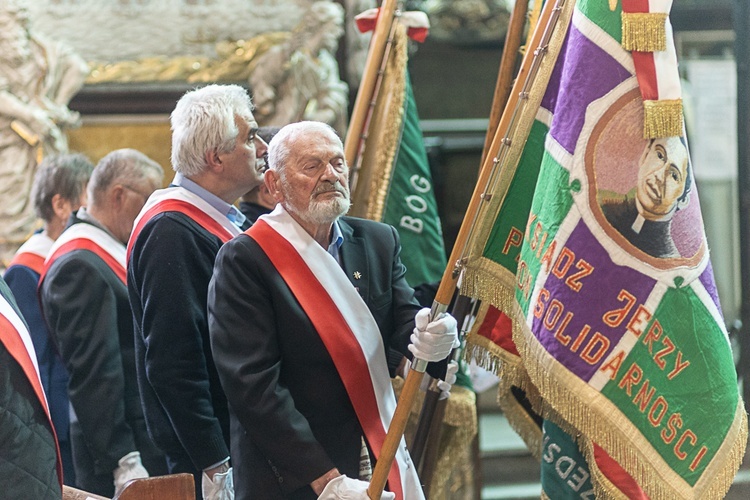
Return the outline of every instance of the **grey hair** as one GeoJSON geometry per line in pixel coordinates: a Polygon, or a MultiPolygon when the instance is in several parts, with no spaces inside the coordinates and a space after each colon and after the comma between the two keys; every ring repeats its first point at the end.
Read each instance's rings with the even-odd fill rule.
{"type": "Polygon", "coordinates": [[[170,116],[172,135],[171,165],[174,170],[188,177],[202,173],[207,167],[207,153],[212,152],[226,153],[232,150],[239,131],[235,119],[235,115],[248,119],[252,119],[253,104],[246,90],[238,85],[219,85],[213,84],[188,92],[181,97],[170,116]]]}
{"type": "Polygon", "coordinates": [[[164,172],[160,164],[138,150],[125,148],[112,151],[102,158],[98,163],[91,176],[88,186],[88,197],[90,205],[96,205],[104,201],[101,197],[113,184],[120,183],[136,182],[146,178],[163,178],[164,172]]]}
{"type": "Polygon", "coordinates": [[[283,178],[285,178],[285,169],[290,153],[290,144],[296,140],[302,133],[311,132],[321,132],[336,138],[343,148],[343,144],[335,129],[326,123],[314,121],[301,121],[284,126],[274,135],[268,147],[268,166],[270,170],[274,170],[283,178]]]}
{"type": "Polygon", "coordinates": [[[73,154],[61,154],[46,157],[39,166],[34,178],[30,195],[36,215],[46,222],[53,220],[54,212],[52,205],[52,200],[58,193],[63,199],[73,203],[78,202],[94,168],[92,162],[84,154],[77,153],[73,154]]]}

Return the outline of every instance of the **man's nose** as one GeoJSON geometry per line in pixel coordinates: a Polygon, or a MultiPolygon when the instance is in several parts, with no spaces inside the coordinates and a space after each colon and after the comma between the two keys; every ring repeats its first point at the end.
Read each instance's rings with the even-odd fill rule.
{"type": "Polygon", "coordinates": [[[267,153],[268,149],[268,145],[261,137],[256,135],[255,139],[256,147],[256,157],[259,158],[263,157],[267,153]]]}
{"type": "Polygon", "coordinates": [[[339,174],[331,162],[327,163],[322,176],[323,179],[328,180],[333,179],[332,182],[339,179],[339,174]]]}

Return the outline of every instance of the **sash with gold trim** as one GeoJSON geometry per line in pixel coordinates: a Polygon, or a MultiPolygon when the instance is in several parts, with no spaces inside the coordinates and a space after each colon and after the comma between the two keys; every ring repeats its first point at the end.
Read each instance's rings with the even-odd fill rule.
{"type": "Polygon", "coordinates": [[[27,241],[22,244],[12,259],[8,267],[19,265],[29,268],[41,276],[44,265],[44,261],[48,255],[54,241],[45,235],[37,233],[31,236],[27,241]]]}
{"type": "Polygon", "coordinates": [[[149,198],[134,223],[134,227],[128,242],[127,251],[128,259],[132,251],[132,247],[143,228],[156,215],[166,212],[179,212],[185,214],[197,223],[204,229],[220,239],[224,243],[241,233],[240,229],[229,220],[226,215],[221,213],[207,202],[197,195],[182,187],[176,186],[155,191],[149,198]]]}
{"type": "Polygon", "coordinates": [[[44,279],[46,274],[54,262],[63,255],[76,250],[88,250],[100,257],[125,285],[126,281],[125,258],[125,246],[105,231],[91,224],[83,222],[72,225],[66,229],[51,248],[50,254],[45,261],[44,269],[40,278],[40,284],[44,279]]]}
{"type": "Polygon", "coordinates": [[[54,426],[52,422],[46,397],[40,378],[38,366],[32,341],[26,325],[15,309],[4,296],[0,293],[0,340],[13,358],[18,362],[31,385],[37,398],[45,411],[55,443],[57,458],[56,465],[59,483],[62,488],[63,474],[61,456],[54,426]]]}
{"type": "MultiPolygon", "coordinates": [[[[311,321],[332,358],[349,396],[376,460],[379,455],[396,406],[396,401],[391,385],[382,338],[376,323],[365,303],[356,291],[335,259],[312,238],[279,204],[271,214],[261,216],[246,234],[258,243],[289,287],[311,321]],[[369,379],[372,384],[361,384],[369,379]]],[[[397,499],[420,499],[424,498],[416,471],[402,439],[388,477],[389,489],[395,493],[397,499]]]]}

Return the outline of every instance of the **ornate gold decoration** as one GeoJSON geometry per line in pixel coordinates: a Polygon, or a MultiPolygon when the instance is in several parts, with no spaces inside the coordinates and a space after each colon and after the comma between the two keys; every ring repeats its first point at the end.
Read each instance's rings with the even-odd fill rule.
{"type": "Polygon", "coordinates": [[[683,135],[683,111],[681,98],[671,100],[650,100],[644,101],[644,138],[648,139],[679,136],[683,135]]]}
{"type": "Polygon", "coordinates": [[[629,51],[649,52],[662,51],[666,50],[667,45],[666,32],[667,13],[627,13],[623,12],[621,15],[622,23],[622,43],[623,48],[629,51]]]}
{"type": "Polygon", "coordinates": [[[290,32],[270,32],[259,35],[248,40],[226,41],[216,44],[217,58],[193,56],[184,56],[169,58],[160,56],[144,58],[132,61],[122,61],[114,63],[89,63],[92,69],[86,81],[87,84],[112,83],[183,81],[191,83],[218,81],[247,81],[255,66],[258,56],[264,53],[273,46],[288,41],[293,34],[290,32]]]}

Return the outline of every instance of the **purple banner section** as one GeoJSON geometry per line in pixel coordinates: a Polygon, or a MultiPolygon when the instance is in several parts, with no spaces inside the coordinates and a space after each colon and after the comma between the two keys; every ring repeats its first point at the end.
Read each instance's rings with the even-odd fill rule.
{"type": "Polygon", "coordinates": [[[572,154],[584,123],[586,109],[589,104],[605,95],[632,75],[614,59],[587,38],[571,24],[569,31],[553,72],[542,106],[555,114],[550,133],[568,152],[572,154]]]}
{"type": "Polygon", "coordinates": [[[656,283],[653,279],[633,269],[613,264],[607,253],[581,220],[550,267],[551,271],[535,303],[530,305],[533,312],[532,332],[549,353],[584,381],[589,380],[626,332],[630,330],[639,335],[646,327],[653,312],[646,309],[644,303],[656,283]]]}
{"type": "Polygon", "coordinates": [[[706,268],[699,278],[701,282],[713,301],[719,311],[721,311],[721,308],[717,289],[712,268],[712,264],[710,259],[706,268]]]}

